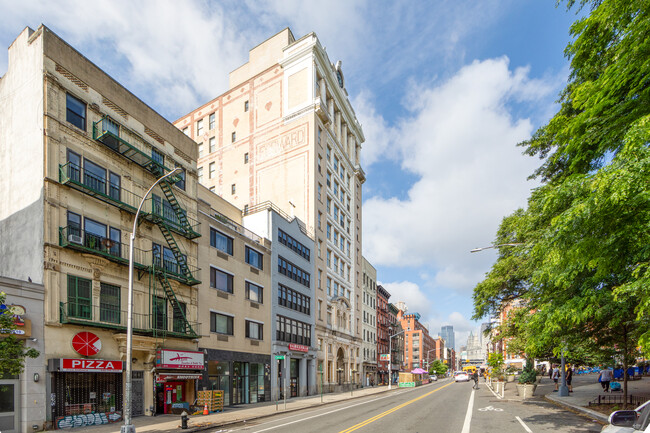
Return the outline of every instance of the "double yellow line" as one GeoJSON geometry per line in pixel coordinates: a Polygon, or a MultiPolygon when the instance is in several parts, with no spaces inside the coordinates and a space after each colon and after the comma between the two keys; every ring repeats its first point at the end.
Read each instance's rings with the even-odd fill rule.
{"type": "Polygon", "coordinates": [[[454,383],[455,382],[451,382],[447,384],[416,398],[401,404],[395,407],[373,417],[366,420],[347,429],[338,433],[348,433],[352,432],[373,422],[415,402],[428,396],[454,383]]]}

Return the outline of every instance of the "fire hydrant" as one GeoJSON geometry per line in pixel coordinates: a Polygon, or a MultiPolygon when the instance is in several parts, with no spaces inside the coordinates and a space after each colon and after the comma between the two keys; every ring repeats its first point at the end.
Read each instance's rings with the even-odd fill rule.
{"type": "Polygon", "coordinates": [[[181,415],[181,428],[183,429],[187,429],[188,427],[188,415],[186,411],[183,411],[181,415]]]}

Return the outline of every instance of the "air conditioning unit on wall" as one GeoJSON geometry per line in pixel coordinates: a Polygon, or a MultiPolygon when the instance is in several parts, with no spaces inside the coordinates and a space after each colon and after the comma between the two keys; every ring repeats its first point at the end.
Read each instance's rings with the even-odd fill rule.
{"type": "Polygon", "coordinates": [[[80,235],[68,234],[68,241],[71,243],[73,243],[81,245],[83,242],[83,237],[80,235]]]}

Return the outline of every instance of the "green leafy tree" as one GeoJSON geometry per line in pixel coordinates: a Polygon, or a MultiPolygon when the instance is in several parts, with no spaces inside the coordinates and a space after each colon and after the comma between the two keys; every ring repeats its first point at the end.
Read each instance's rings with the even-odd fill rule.
{"type": "MultiPolygon", "coordinates": [[[[569,82],[561,94],[559,112],[529,140],[521,144],[529,155],[537,155],[545,160],[533,176],[541,178],[544,184],[533,192],[526,208],[504,219],[497,235],[496,243],[521,242],[521,247],[503,248],[493,268],[474,290],[475,318],[497,313],[517,299],[527,310],[512,317],[513,323],[502,326],[503,333],[522,345],[527,355],[537,356],[551,352],[555,357],[564,349],[569,358],[599,360],[621,360],[625,368],[634,358],[639,342],[646,348],[650,345],[649,313],[650,309],[650,235],[647,229],[650,219],[650,68],[650,2],[637,0],[621,2],[603,0],[580,2],[591,7],[590,14],[576,22],[570,30],[574,40],[565,50],[572,63],[569,82]]],[[[627,397],[627,381],[623,389],[627,397]]]]}
{"type": "MultiPolygon", "coordinates": [[[[17,375],[24,371],[24,360],[26,357],[35,358],[39,356],[39,352],[32,348],[26,348],[23,340],[18,339],[11,331],[17,328],[14,322],[14,316],[6,311],[0,315],[0,333],[4,335],[0,335],[0,377],[6,376],[17,375]]],[[[4,292],[0,292],[0,305],[5,305],[6,295],[4,292]]]]}
{"type": "Polygon", "coordinates": [[[446,374],[447,370],[448,370],[448,366],[439,360],[435,360],[430,364],[429,369],[429,374],[443,375],[446,374]]]}

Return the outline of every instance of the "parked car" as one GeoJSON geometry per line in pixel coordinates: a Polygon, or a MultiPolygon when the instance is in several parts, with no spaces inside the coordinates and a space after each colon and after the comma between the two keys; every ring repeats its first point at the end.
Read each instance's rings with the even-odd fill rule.
{"type": "Polygon", "coordinates": [[[650,433],[650,400],[633,410],[621,410],[613,412],[609,418],[609,424],[604,427],[602,431],[604,433],[650,433]]]}
{"type": "Polygon", "coordinates": [[[455,383],[456,382],[469,382],[470,378],[469,374],[467,372],[463,371],[456,371],[454,374],[455,383]]]}
{"type": "Polygon", "coordinates": [[[434,374],[430,376],[430,380],[433,381],[437,381],[438,379],[437,375],[434,374]]]}

